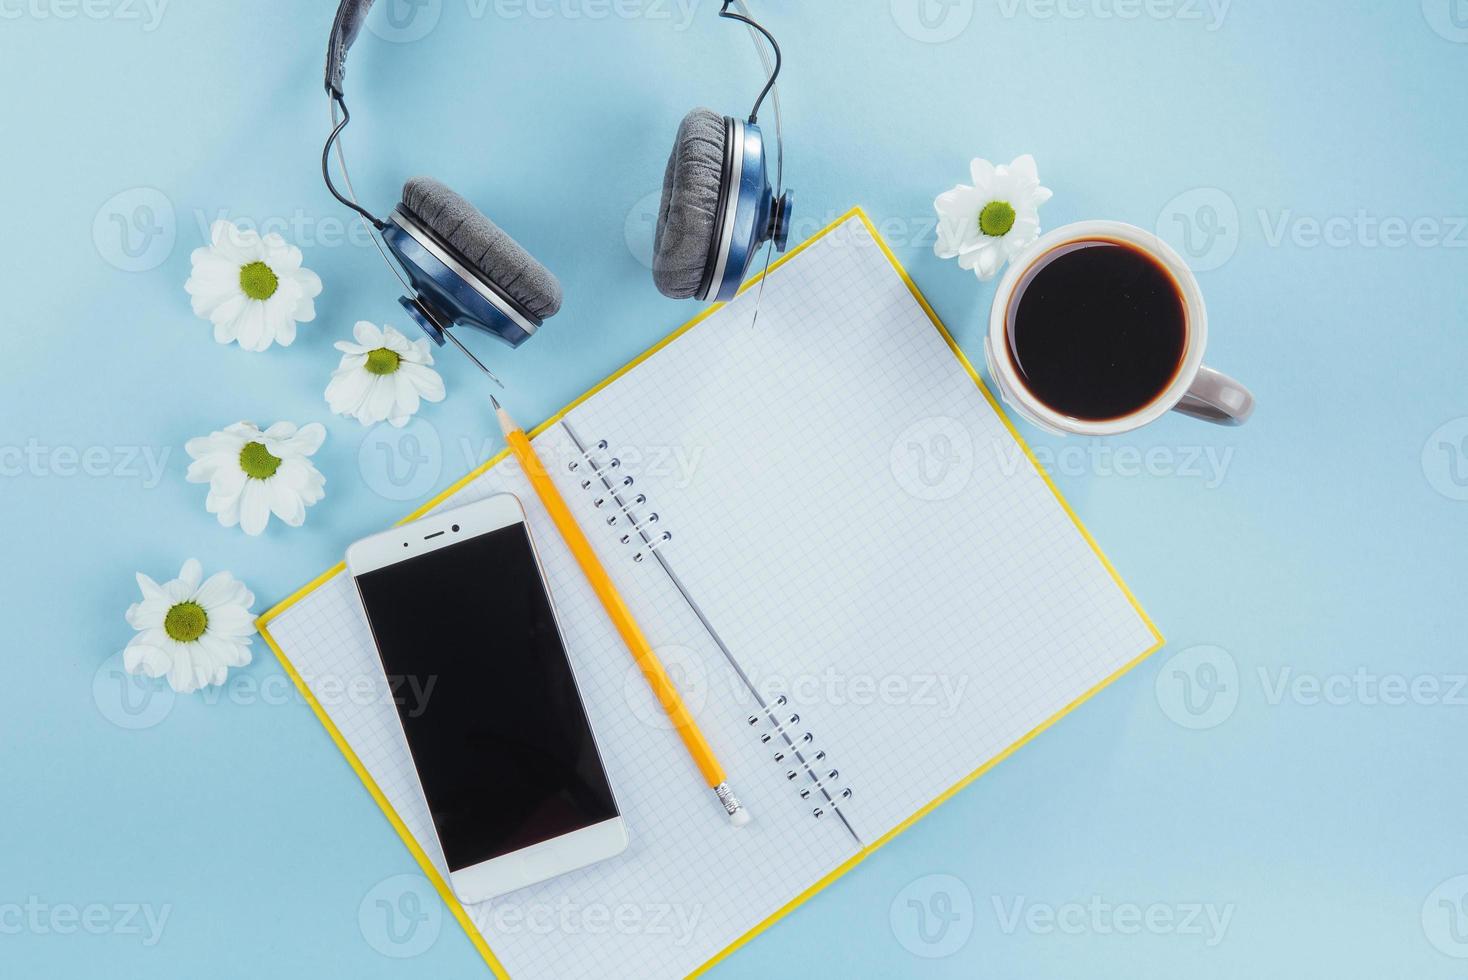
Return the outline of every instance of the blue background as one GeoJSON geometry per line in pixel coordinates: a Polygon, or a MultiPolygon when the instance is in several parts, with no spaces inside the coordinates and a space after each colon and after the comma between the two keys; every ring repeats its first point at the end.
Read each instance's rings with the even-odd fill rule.
{"type": "MultiPolygon", "coordinates": [[[[1105,216],[1163,230],[1197,263],[1214,325],[1209,362],[1250,382],[1262,406],[1252,425],[1228,431],[1177,417],[1104,444],[1055,440],[1020,426],[1170,642],[1168,647],[727,961],[715,975],[1154,976],[1468,976],[1468,944],[1468,785],[1462,780],[1464,612],[1468,388],[1464,387],[1468,45],[1445,0],[1234,0],[1219,19],[1203,4],[1106,0],[929,0],[925,27],[912,0],[759,5],[786,48],[787,182],[799,191],[796,239],[861,203],[975,360],[992,289],[932,255],[932,197],[967,177],[968,159],[1033,153],[1054,195],[1043,224],[1105,216]],[[1117,931],[1094,902],[1227,912],[1229,926],[1117,931]],[[1386,703],[1356,672],[1419,682],[1406,704],[1386,703]],[[1414,242],[1385,241],[1370,228],[1386,218],[1418,226],[1414,242]]],[[[0,971],[10,976],[476,976],[484,965],[451,919],[402,948],[373,933],[374,890],[416,866],[262,644],[222,695],[158,697],[142,721],[122,710],[109,660],[127,643],[136,569],[166,580],[189,555],[250,583],[260,612],[339,559],[347,542],[397,519],[500,445],[469,367],[443,357],[450,399],[421,413],[424,493],[402,501],[355,421],[329,417],[321,392],[355,319],[404,323],[390,278],[316,173],[327,114],[319,74],[332,3],[168,3],[155,23],[141,2],[0,1],[6,300],[0,430],[6,683],[1,688],[0,971]],[[295,346],[256,354],[215,344],[183,292],[190,254],[217,215],[283,231],[326,285],[295,346]],[[325,421],[327,496],[304,525],[251,539],[204,513],[205,488],[184,482],[184,441],[239,419],[325,421]],[[66,935],[5,912],[28,903],[48,909],[104,904],[114,928],[66,935]],[[131,904],[169,912],[160,941],[149,946],[110,909],[131,904]],[[103,447],[106,475],[74,474],[61,447],[103,447]],[[169,453],[157,482],[129,455],[169,453]]],[[[714,19],[716,3],[652,2],[431,0],[398,43],[380,9],[349,64],[351,162],[364,201],[386,210],[405,176],[428,171],[469,195],[562,277],[566,310],[519,352],[486,347],[520,417],[540,420],[697,311],[657,296],[645,265],[651,203],[678,118],[695,103],[743,112],[759,82],[748,39],[714,19]]]]}

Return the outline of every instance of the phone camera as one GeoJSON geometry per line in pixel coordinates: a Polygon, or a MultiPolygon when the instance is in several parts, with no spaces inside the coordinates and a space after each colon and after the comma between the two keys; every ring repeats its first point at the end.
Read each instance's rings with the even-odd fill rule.
{"type": "Polygon", "coordinates": [[[460,529],[459,525],[455,524],[450,528],[454,532],[458,532],[460,529]]]}

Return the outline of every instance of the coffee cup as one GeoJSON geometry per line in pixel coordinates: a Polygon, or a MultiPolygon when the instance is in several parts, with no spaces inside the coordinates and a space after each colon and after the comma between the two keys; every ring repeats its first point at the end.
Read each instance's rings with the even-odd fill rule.
{"type": "Polygon", "coordinates": [[[1253,414],[1254,397],[1240,382],[1203,364],[1208,337],[1207,311],[1196,277],[1179,254],[1154,234],[1123,222],[1095,220],[1066,225],[1045,234],[1014,259],[999,284],[991,311],[984,355],[1004,402],[1026,419],[1052,432],[1109,436],[1135,430],[1173,411],[1222,425],[1241,425],[1253,414]]]}

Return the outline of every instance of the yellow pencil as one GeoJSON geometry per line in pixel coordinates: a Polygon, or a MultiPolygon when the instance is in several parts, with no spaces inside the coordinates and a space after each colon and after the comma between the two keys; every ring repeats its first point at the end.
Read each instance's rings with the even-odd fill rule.
{"type": "Polygon", "coordinates": [[[579,526],[525,433],[491,394],[498,420],[508,443],[539,498],[594,590],[663,709],[680,735],[695,763],[736,827],[748,824],[750,816],[728,785],[723,768],[687,708],[681,696],[651,647],[584,533],[579,526]]]}

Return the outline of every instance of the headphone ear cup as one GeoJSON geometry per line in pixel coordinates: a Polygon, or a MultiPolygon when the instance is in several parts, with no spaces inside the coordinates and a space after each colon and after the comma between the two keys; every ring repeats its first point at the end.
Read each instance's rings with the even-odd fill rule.
{"type": "Polygon", "coordinates": [[[725,118],[711,109],[699,107],[688,113],[680,124],[666,168],[654,242],[653,277],[658,290],[672,299],[691,298],[699,293],[712,257],[712,244],[718,220],[720,194],[725,180],[726,134],[725,118]]]}
{"type": "Polygon", "coordinates": [[[538,322],[558,313],[562,303],[562,288],[557,278],[512,238],[459,194],[435,178],[422,176],[409,179],[403,187],[401,204],[448,249],[463,266],[482,277],[511,300],[521,306],[538,322]]]}

